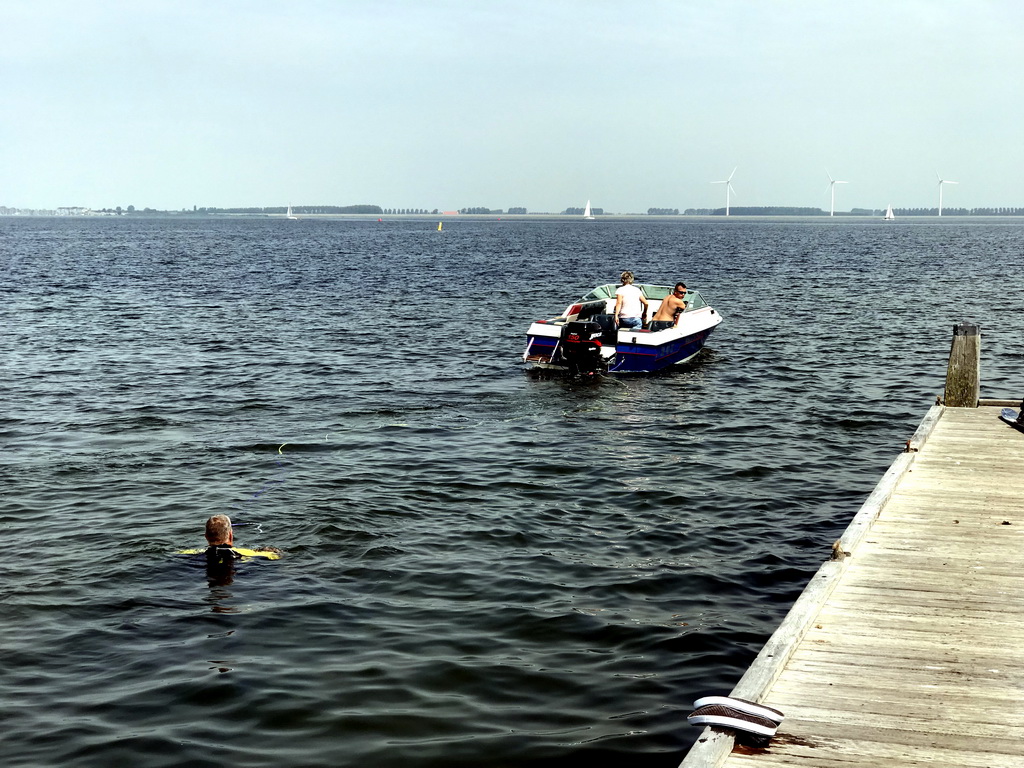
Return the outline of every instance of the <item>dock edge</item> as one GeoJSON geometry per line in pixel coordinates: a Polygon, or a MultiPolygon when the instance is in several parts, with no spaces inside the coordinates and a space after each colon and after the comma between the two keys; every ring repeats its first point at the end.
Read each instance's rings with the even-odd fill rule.
{"type": "MultiPolygon", "coordinates": [[[[791,609],[731,692],[731,696],[759,702],[771,688],[848,566],[847,558],[855,553],[858,545],[865,537],[891,496],[898,482],[910,468],[945,410],[943,404],[931,407],[901,453],[892,463],[856,514],[841,537],[833,546],[833,557],[823,563],[794,603],[791,609]]],[[[732,732],[706,727],[680,763],[679,768],[715,768],[721,765],[733,750],[735,740],[732,732]]]]}

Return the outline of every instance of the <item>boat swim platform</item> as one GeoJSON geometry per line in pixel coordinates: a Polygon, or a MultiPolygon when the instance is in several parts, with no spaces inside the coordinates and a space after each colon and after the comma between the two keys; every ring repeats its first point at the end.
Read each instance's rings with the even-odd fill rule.
{"type": "Polygon", "coordinates": [[[732,731],[706,727],[679,768],[875,767],[1021,768],[1024,759],[1024,433],[998,418],[1005,401],[981,401],[977,407],[934,406],[865,502],[824,563],[730,695],[778,708],[786,715],[775,736],[762,747],[737,745],[732,731]]]}

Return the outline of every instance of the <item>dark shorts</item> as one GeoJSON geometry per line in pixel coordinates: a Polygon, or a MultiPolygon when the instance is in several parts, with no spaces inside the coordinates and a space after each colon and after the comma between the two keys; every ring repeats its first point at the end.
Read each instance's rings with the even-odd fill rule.
{"type": "Polygon", "coordinates": [[[651,321],[648,329],[652,332],[668,329],[674,326],[674,321],[651,321]]]}

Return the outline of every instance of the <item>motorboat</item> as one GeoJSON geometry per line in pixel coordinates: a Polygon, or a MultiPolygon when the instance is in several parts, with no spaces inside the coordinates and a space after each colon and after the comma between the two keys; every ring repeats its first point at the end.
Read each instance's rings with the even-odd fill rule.
{"type": "MultiPolygon", "coordinates": [[[[640,373],[657,371],[689,361],[700,352],[711,333],[723,320],[696,290],[687,290],[685,311],[678,314],[673,327],[655,331],[644,329],[617,329],[614,319],[617,284],[598,286],[570,305],[558,317],[533,322],[527,332],[527,344],[522,360],[536,368],[563,369],[576,376],[600,373],[640,373]]],[[[649,303],[649,317],[653,317],[662,302],[674,289],[670,286],[635,283],[649,303]]]]}

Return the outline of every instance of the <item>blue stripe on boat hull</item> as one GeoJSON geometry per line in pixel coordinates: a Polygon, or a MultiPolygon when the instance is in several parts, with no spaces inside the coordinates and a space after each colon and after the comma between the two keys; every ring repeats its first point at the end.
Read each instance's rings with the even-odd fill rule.
{"type": "MultiPolygon", "coordinates": [[[[658,371],[688,359],[700,351],[713,330],[714,326],[693,334],[670,341],[658,346],[635,344],[620,342],[616,347],[616,354],[609,372],[629,373],[658,371]]],[[[558,338],[528,335],[528,342],[531,355],[551,355],[558,343],[558,338]]]]}
{"type": "Polygon", "coordinates": [[[616,372],[648,372],[660,370],[688,359],[700,351],[713,328],[709,328],[693,334],[671,341],[656,347],[620,342],[616,348],[616,361],[609,371],[616,372]]]}
{"type": "Polygon", "coordinates": [[[559,340],[557,338],[542,336],[527,336],[530,354],[543,354],[550,355],[554,350],[559,340]]]}

